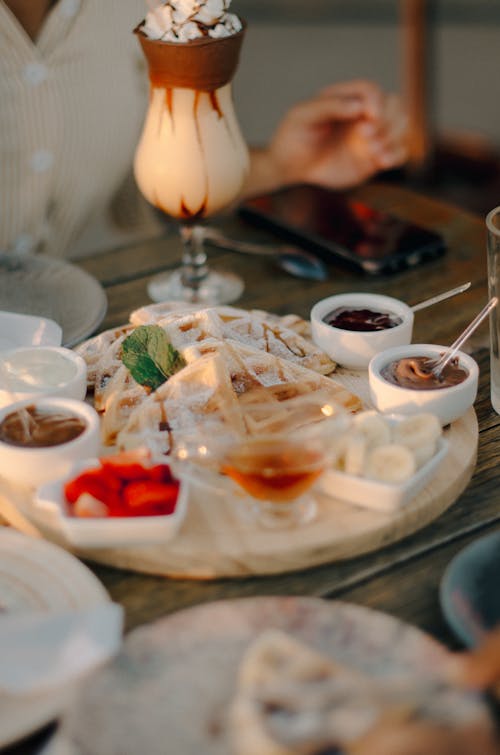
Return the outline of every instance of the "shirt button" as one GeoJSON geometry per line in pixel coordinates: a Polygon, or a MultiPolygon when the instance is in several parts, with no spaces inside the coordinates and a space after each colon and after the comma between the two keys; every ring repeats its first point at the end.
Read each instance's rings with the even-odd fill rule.
{"type": "Polygon", "coordinates": [[[35,86],[43,82],[46,78],[48,73],[47,68],[43,63],[33,62],[26,65],[23,72],[24,77],[25,81],[34,86],[35,86]]]}
{"type": "Polygon", "coordinates": [[[48,150],[44,149],[39,149],[33,153],[30,162],[32,168],[34,172],[41,173],[46,171],[52,166],[54,159],[54,154],[48,150]]]}
{"type": "Polygon", "coordinates": [[[79,9],[81,4],[80,0],[60,0],[59,7],[59,11],[63,16],[67,18],[71,18],[75,16],[79,9]]]}

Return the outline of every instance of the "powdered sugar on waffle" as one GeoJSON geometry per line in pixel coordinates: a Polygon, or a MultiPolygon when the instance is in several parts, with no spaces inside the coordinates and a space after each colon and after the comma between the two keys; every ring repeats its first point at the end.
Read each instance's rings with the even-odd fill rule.
{"type": "MultiPolygon", "coordinates": [[[[245,403],[260,391],[277,386],[287,386],[287,391],[278,390],[271,398],[278,404],[286,399],[290,388],[295,396],[301,392],[325,391],[329,398],[351,411],[361,409],[359,398],[324,375],[333,371],[335,365],[321,350],[294,330],[284,327],[281,318],[262,312],[250,312],[232,307],[191,308],[184,306],[167,310],[164,305],[154,305],[131,313],[134,324],[158,324],[166,333],[169,341],[183,356],[187,365],[152,393],[135,382],[120,359],[121,343],[130,330],[129,326],[108,331],[87,342],[78,350],[92,366],[96,408],[103,413],[102,431],[104,443],[116,445],[123,450],[145,445],[156,454],[168,454],[181,436],[195,427],[208,422],[223,432],[254,434],[260,429],[249,424],[245,415],[245,403]]],[[[303,322],[294,315],[287,319],[296,326],[303,322]]]]}
{"type": "MultiPolygon", "coordinates": [[[[182,309],[168,313],[162,308],[144,308],[131,314],[131,321],[135,324],[158,324],[165,330],[172,345],[181,352],[186,346],[201,345],[206,338],[214,338],[222,340],[231,339],[261,351],[265,351],[286,360],[299,364],[322,374],[330,374],[335,368],[335,363],[321,350],[294,330],[283,324],[282,319],[257,311],[249,312],[238,308],[224,306],[187,311],[182,309]]],[[[295,317],[294,324],[301,322],[300,318],[295,317]]]]}

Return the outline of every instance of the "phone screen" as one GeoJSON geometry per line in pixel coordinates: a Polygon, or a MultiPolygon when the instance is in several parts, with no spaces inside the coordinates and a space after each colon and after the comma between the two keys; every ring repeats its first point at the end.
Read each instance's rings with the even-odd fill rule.
{"type": "Polygon", "coordinates": [[[427,256],[434,256],[444,251],[443,241],[439,235],[338,193],[314,186],[300,185],[250,199],[241,208],[242,216],[285,233],[291,238],[308,242],[318,250],[322,250],[355,263],[369,272],[377,272],[415,265],[427,256]]]}

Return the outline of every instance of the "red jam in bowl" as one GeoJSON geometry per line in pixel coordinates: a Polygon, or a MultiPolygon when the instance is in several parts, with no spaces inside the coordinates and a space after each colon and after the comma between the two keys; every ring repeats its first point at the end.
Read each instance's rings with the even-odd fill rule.
{"type": "Polygon", "coordinates": [[[326,315],[323,319],[325,323],[333,327],[345,330],[363,332],[380,331],[392,328],[402,323],[402,319],[390,312],[383,312],[373,311],[367,308],[355,308],[339,307],[326,315]]]}

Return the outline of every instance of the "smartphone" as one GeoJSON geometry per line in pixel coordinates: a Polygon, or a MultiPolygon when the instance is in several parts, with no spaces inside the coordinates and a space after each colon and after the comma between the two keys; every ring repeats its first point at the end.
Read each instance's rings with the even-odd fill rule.
{"type": "Polygon", "coordinates": [[[445,250],[445,244],[441,236],[434,232],[362,203],[343,194],[312,185],[296,185],[265,195],[257,196],[246,201],[239,207],[239,213],[244,219],[274,232],[281,237],[307,247],[327,262],[336,262],[340,261],[370,274],[385,274],[416,266],[423,262],[440,256],[445,250]]]}

